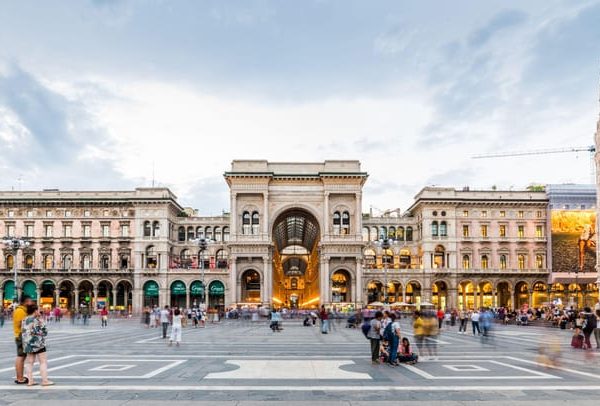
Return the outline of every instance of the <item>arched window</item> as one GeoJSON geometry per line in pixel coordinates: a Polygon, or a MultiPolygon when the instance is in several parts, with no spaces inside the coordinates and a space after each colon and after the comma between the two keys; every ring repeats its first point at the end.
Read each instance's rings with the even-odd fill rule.
{"type": "Polygon", "coordinates": [[[376,255],[375,251],[371,249],[366,249],[364,252],[364,259],[365,267],[368,268],[374,268],[376,265],[376,259],[375,255],[376,255]]]}
{"type": "Polygon", "coordinates": [[[194,228],[192,226],[188,226],[187,229],[187,239],[188,241],[194,239],[195,237],[194,228]]]}
{"type": "Polygon", "coordinates": [[[382,240],[386,238],[387,238],[387,227],[383,226],[380,227],[380,232],[379,239],[382,240]]]}
{"type": "Polygon", "coordinates": [[[435,247],[435,248],[433,256],[433,262],[432,264],[433,268],[445,268],[446,266],[446,259],[445,250],[444,246],[440,245],[439,245],[435,247]]]}
{"type": "Polygon", "coordinates": [[[244,211],[242,217],[242,234],[249,235],[251,231],[251,219],[250,214],[248,211],[244,211]]]}
{"type": "Polygon", "coordinates": [[[539,254],[537,254],[535,258],[536,264],[536,268],[538,269],[542,269],[544,266],[544,260],[543,255],[539,254]]]}
{"type": "Polygon", "coordinates": [[[522,270],[526,268],[525,267],[526,259],[524,254],[519,254],[518,257],[518,269],[522,270]]]}
{"type": "Polygon", "coordinates": [[[184,242],[186,239],[186,234],[185,227],[181,226],[178,229],[178,241],[180,242],[184,242]]]}
{"type": "Polygon", "coordinates": [[[378,240],[379,236],[379,232],[378,228],[374,226],[371,229],[370,237],[372,241],[374,241],[378,240]]]}
{"type": "Polygon", "coordinates": [[[32,255],[26,255],[24,259],[24,268],[27,269],[32,269],[33,267],[34,260],[32,255]]]}
{"type": "Polygon", "coordinates": [[[334,235],[338,235],[340,234],[341,226],[341,216],[339,212],[337,210],[333,215],[333,233],[334,235]]]}
{"type": "Polygon", "coordinates": [[[214,227],[214,240],[218,242],[221,242],[222,240],[222,235],[221,228],[219,227],[214,227]]]}
{"type": "Polygon", "coordinates": [[[406,228],[406,241],[413,241],[413,230],[410,226],[406,228]]]}
{"type": "Polygon", "coordinates": [[[120,268],[121,269],[127,269],[129,266],[129,256],[125,254],[121,254],[119,258],[120,268]]]}
{"type": "Polygon", "coordinates": [[[91,268],[91,259],[90,255],[86,254],[85,253],[82,257],[82,265],[83,269],[87,270],[91,268]]]}
{"type": "Polygon", "coordinates": [[[437,221],[433,221],[431,225],[431,233],[432,237],[438,237],[438,223],[437,221]]]}
{"type": "Polygon", "coordinates": [[[363,229],[362,238],[363,242],[368,242],[370,238],[370,231],[369,227],[363,227],[363,229]]]}
{"type": "Polygon", "coordinates": [[[392,239],[396,239],[396,228],[394,226],[390,226],[388,230],[388,238],[392,239]]]}
{"type": "Polygon", "coordinates": [[[225,250],[222,249],[217,251],[216,256],[216,267],[219,269],[227,269],[228,267],[227,254],[225,250]]]}
{"type": "Polygon", "coordinates": [[[482,255],[481,258],[481,269],[488,269],[488,256],[486,255],[482,255]]]}
{"type": "Polygon", "coordinates": [[[14,268],[14,256],[12,255],[7,255],[6,257],[6,261],[7,267],[10,271],[11,270],[14,268]]]}
{"type": "Polygon", "coordinates": [[[150,221],[144,221],[143,226],[143,233],[144,237],[150,237],[151,235],[151,228],[150,221]]]}
{"type": "Polygon", "coordinates": [[[462,265],[463,269],[470,269],[471,265],[470,264],[470,259],[469,255],[463,255],[462,260],[462,265]]]}
{"type": "Polygon", "coordinates": [[[259,213],[255,211],[255,212],[252,213],[252,234],[254,235],[258,235],[259,233],[259,213]]]}
{"type": "Polygon", "coordinates": [[[404,227],[400,226],[399,226],[396,231],[396,239],[400,241],[404,241],[405,235],[404,231],[404,227]]]}
{"type": "Polygon", "coordinates": [[[196,229],[196,237],[199,238],[204,238],[204,231],[202,227],[200,226],[199,225],[196,229]]]}
{"type": "Polygon", "coordinates": [[[507,256],[503,254],[501,254],[499,259],[500,259],[499,263],[500,269],[506,269],[507,267],[507,256]]]}
{"type": "Polygon", "coordinates": [[[53,268],[53,255],[49,254],[44,256],[44,268],[45,270],[49,270],[53,268]]]}
{"type": "Polygon", "coordinates": [[[192,259],[189,254],[189,250],[188,249],[184,249],[180,251],[179,260],[179,267],[185,269],[190,269],[192,265],[192,259]]]}
{"type": "Polygon", "coordinates": [[[103,254],[100,258],[100,268],[105,270],[110,268],[110,259],[109,255],[103,254]]]}
{"type": "Polygon", "coordinates": [[[350,216],[348,211],[344,211],[342,214],[342,223],[341,232],[344,236],[350,234],[350,216]]]}
{"type": "Polygon", "coordinates": [[[147,247],[146,252],[146,268],[150,268],[152,269],[157,268],[158,264],[158,258],[153,245],[151,245],[147,247]]]}
{"type": "Polygon", "coordinates": [[[209,240],[212,240],[213,238],[212,228],[210,227],[206,227],[205,230],[205,238],[209,240]]]}
{"type": "Polygon", "coordinates": [[[439,231],[440,236],[442,237],[446,237],[447,235],[447,225],[446,221],[441,221],[439,231]]]}
{"type": "Polygon", "coordinates": [[[228,242],[230,239],[230,234],[229,227],[223,227],[223,240],[224,242],[228,242]]]}
{"type": "Polygon", "coordinates": [[[154,237],[158,237],[160,233],[160,225],[159,221],[154,221],[152,224],[152,236],[154,237]]]}
{"type": "Polygon", "coordinates": [[[72,257],[70,254],[66,254],[65,256],[64,254],[62,261],[64,271],[65,270],[70,270],[72,267],[72,257]]]}

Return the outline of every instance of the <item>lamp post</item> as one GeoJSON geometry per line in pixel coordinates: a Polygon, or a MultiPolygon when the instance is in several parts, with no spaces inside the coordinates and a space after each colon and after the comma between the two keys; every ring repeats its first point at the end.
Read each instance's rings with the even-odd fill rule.
{"type": "Polygon", "coordinates": [[[29,247],[30,243],[29,241],[21,238],[13,237],[5,237],[3,242],[7,248],[13,252],[13,276],[14,280],[13,299],[13,305],[19,302],[18,301],[17,286],[18,288],[17,277],[17,255],[19,249],[23,249],[29,247]]]}
{"type": "Polygon", "coordinates": [[[205,277],[204,262],[203,257],[204,259],[204,253],[208,247],[208,240],[204,238],[199,238],[190,240],[198,245],[199,251],[199,256],[200,266],[202,277],[202,281],[203,295],[201,301],[201,308],[206,310],[206,301],[207,289],[205,283],[205,277]]]}
{"type": "Polygon", "coordinates": [[[388,272],[387,265],[387,256],[388,258],[387,252],[390,248],[391,247],[391,243],[389,239],[387,238],[383,238],[385,239],[380,240],[378,244],[382,249],[383,250],[382,259],[384,266],[384,285],[383,289],[384,297],[384,303],[387,303],[387,270],[388,272]]]}

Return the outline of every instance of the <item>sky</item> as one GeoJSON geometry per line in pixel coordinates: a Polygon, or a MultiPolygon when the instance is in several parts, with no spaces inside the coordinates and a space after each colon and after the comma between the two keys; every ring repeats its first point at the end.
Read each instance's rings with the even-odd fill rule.
{"type": "Polygon", "coordinates": [[[533,183],[591,183],[589,152],[492,159],[471,159],[475,154],[591,146],[599,116],[600,66],[600,1],[543,0],[517,1],[400,1],[306,0],[302,1],[96,0],[42,2],[0,0],[0,190],[80,189],[84,190],[129,189],[154,185],[171,187],[182,205],[197,208],[200,214],[213,215],[228,210],[228,189],[223,177],[234,159],[313,162],[328,159],[358,159],[369,176],[363,192],[364,210],[407,209],[420,189],[426,186],[520,189],[533,183]]]}

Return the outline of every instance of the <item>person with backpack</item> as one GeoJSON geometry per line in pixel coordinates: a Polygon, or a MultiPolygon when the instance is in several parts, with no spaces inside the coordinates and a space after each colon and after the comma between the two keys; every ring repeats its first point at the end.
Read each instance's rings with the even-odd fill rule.
{"type": "Polygon", "coordinates": [[[393,366],[398,365],[397,360],[398,351],[399,343],[401,335],[399,322],[396,321],[396,316],[394,313],[390,313],[390,323],[386,327],[383,334],[383,339],[388,342],[389,348],[389,354],[388,363],[393,366]]]}
{"type": "Polygon", "coordinates": [[[371,347],[371,356],[373,364],[379,364],[381,334],[382,330],[382,326],[381,322],[383,318],[383,314],[381,311],[377,311],[374,318],[370,321],[368,330],[367,337],[370,341],[371,347]]]}

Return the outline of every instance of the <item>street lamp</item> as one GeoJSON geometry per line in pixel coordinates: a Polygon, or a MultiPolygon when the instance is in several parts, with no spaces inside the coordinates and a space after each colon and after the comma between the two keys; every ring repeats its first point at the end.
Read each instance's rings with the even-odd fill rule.
{"type": "Polygon", "coordinates": [[[391,243],[390,239],[386,238],[380,240],[377,245],[381,247],[383,251],[382,258],[382,260],[384,264],[384,285],[383,289],[384,295],[384,303],[387,303],[387,270],[388,272],[387,265],[387,256],[388,258],[387,252],[390,248],[391,247],[391,243]]]}
{"type": "Polygon", "coordinates": [[[190,239],[190,241],[196,243],[199,249],[199,255],[200,267],[202,274],[202,280],[203,294],[201,302],[201,307],[203,310],[206,309],[206,301],[207,289],[205,283],[204,257],[203,254],[208,249],[209,240],[205,238],[198,238],[194,239],[190,239]]]}
{"type": "Polygon", "coordinates": [[[30,243],[29,241],[24,239],[13,237],[4,237],[3,242],[9,251],[10,249],[13,253],[13,267],[14,277],[13,306],[18,302],[17,285],[18,287],[17,278],[17,254],[19,249],[23,249],[29,247],[30,243]]]}
{"type": "Polygon", "coordinates": [[[577,309],[579,309],[579,303],[578,290],[579,292],[578,278],[579,268],[574,266],[573,271],[575,274],[575,300],[576,300],[575,304],[577,309]]]}

